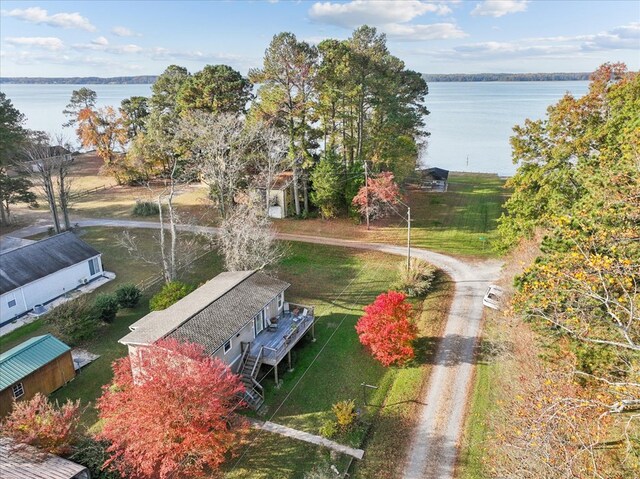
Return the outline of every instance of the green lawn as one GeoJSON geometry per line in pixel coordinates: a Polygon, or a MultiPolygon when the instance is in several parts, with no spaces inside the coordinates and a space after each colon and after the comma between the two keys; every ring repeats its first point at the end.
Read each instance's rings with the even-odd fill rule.
{"type": "MultiPolygon", "coordinates": [[[[508,195],[508,191],[504,189],[504,181],[494,174],[468,173],[450,173],[449,190],[445,193],[433,193],[410,189],[407,194],[412,216],[412,245],[454,255],[472,257],[490,257],[496,254],[491,247],[497,236],[497,220],[502,212],[502,205],[508,195]]],[[[280,232],[336,237],[406,245],[407,221],[396,214],[386,219],[372,222],[370,231],[363,225],[355,225],[352,220],[343,218],[331,220],[312,219],[306,220],[287,219],[274,221],[280,232]]],[[[399,213],[406,217],[406,207],[397,207],[399,213]]]]}
{"type": "MultiPolygon", "coordinates": [[[[370,432],[377,452],[370,454],[370,464],[385,462],[385,453],[399,445],[385,440],[384,430],[377,432],[379,405],[388,404],[379,417],[386,418],[385,428],[392,428],[391,419],[398,410],[392,404],[415,396],[428,372],[427,349],[434,347],[434,338],[447,307],[446,291],[431,295],[420,317],[424,338],[419,345],[423,349],[417,362],[406,368],[384,368],[372,359],[359,344],[354,327],[363,307],[394,283],[400,258],[379,253],[300,243],[286,243],[287,255],[278,268],[278,276],[292,284],[288,292],[289,301],[313,305],[317,316],[316,341],[306,338],[293,350],[293,372],[283,363],[279,374],[284,383],[279,389],[275,387],[272,370],[263,369],[267,405],[262,417],[316,434],[323,420],[333,417],[330,406],[339,400],[354,399],[363,413],[363,426],[337,440],[356,446],[363,444],[368,424],[377,424],[370,432]],[[361,382],[379,387],[368,394],[369,408],[363,404],[361,382]]],[[[348,458],[332,454],[326,449],[266,433],[254,432],[225,467],[226,478],[297,478],[316,467],[327,468],[332,464],[343,470],[348,466],[348,458]]],[[[87,367],[70,383],[51,396],[56,400],[80,399],[85,407],[82,424],[90,428],[98,421],[93,404],[112,376],[110,365],[116,359],[126,354],[126,348],[116,341],[128,332],[128,326],[148,312],[148,300],[153,291],[147,291],[137,309],[120,311],[114,323],[104,326],[96,338],[81,346],[101,356],[87,367]]],[[[131,259],[115,239],[119,229],[89,228],[82,237],[103,252],[105,268],[117,273],[117,279],[97,291],[113,290],[121,282],[137,282],[155,273],[158,267],[131,259]]],[[[211,278],[221,271],[220,258],[211,252],[200,260],[184,279],[196,284],[211,278]]],[[[38,321],[0,339],[0,347],[4,350],[30,337],[47,332],[47,326],[38,321]]],[[[147,230],[131,230],[149,245],[155,232],[147,230]]],[[[421,309],[422,302],[414,302],[421,309]]]]}

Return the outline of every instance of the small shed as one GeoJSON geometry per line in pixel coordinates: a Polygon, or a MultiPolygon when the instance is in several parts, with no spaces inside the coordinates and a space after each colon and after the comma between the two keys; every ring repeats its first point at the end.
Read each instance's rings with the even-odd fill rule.
{"type": "Polygon", "coordinates": [[[433,167],[430,168],[419,170],[421,177],[421,186],[423,190],[432,191],[446,192],[448,188],[448,179],[449,171],[441,168],[433,167]]]}
{"type": "Polygon", "coordinates": [[[0,438],[0,479],[38,479],[42,478],[51,479],[90,479],[90,474],[87,468],[76,463],[51,454],[42,452],[31,446],[25,445],[16,446],[14,442],[7,438],[0,438]]]}
{"type": "Polygon", "coordinates": [[[100,253],[72,232],[66,232],[21,246],[0,252],[0,326],[21,316],[38,305],[43,305],[69,292],[102,276],[103,272],[100,253]]]}
{"type": "Polygon", "coordinates": [[[75,370],[70,347],[50,334],[31,338],[0,355],[0,417],[9,413],[13,406],[13,402],[17,400],[28,400],[38,393],[47,395],[59,388],[75,377],[75,370]]]}
{"type": "Polygon", "coordinates": [[[261,194],[264,201],[268,201],[269,210],[269,217],[280,219],[287,217],[294,210],[293,179],[293,172],[287,171],[275,176],[268,191],[268,198],[266,198],[267,192],[265,187],[259,187],[255,189],[261,194]]]}

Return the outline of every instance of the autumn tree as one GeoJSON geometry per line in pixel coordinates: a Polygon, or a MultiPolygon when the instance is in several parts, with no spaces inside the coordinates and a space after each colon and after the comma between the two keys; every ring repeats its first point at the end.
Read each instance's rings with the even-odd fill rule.
{"type": "MultiPolygon", "coordinates": [[[[515,192],[506,205],[507,213],[500,219],[500,231],[506,247],[537,231],[542,238],[541,255],[515,280],[518,290],[514,298],[515,311],[533,323],[547,341],[555,340],[571,360],[572,388],[566,388],[558,403],[580,405],[571,410],[576,417],[571,427],[580,429],[568,438],[559,438],[548,447],[582,450],[585,435],[593,428],[601,428],[599,441],[608,434],[616,438],[605,459],[599,459],[600,465],[609,464],[609,472],[639,464],[627,455],[637,439],[626,432],[637,428],[637,412],[640,407],[640,298],[640,248],[638,244],[640,216],[640,137],[637,112],[640,107],[640,76],[620,64],[604,64],[592,77],[588,93],[580,99],[567,95],[549,109],[546,119],[515,128],[516,135],[512,139],[514,157],[521,165],[510,183],[515,192]]],[[[601,471],[594,473],[589,455],[579,475],[592,474],[596,477],[618,477],[601,471]]],[[[546,417],[546,427],[555,428],[564,416],[557,414],[546,417]]]]}
{"type": "Polygon", "coordinates": [[[361,216],[365,217],[368,226],[370,219],[382,218],[391,213],[400,200],[400,193],[398,185],[394,182],[394,175],[390,172],[384,172],[374,177],[370,177],[365,185],[360,188],[357,194],[352,201],[353,206],[356,207],[361,216]]]}
{"type": "Polygon", "coordinates": [[[235,412],[241,404],[239,397],[243,391],[242,383],[226,364],[206,353],[201,345],[181,343],[175,340],[162,340],[139,351],[138,355],[123,358],[113,363],[114,377],[111,383],[103,388],[103,393],[98,402],[99,415],[103,425],[98,437],[109,442],[108,452],[112,455],[106,465],[119,471],[123,476],[145,478],[204,477],[217,470],[224,461],[226,453],[236,444],[244,430],[244,423],[235,412]]]}
{"type": "Polygon", "coordinates": [[[98,155],[104,162],[103,170],[113,176],[120,185],[124,182],[122,171],[122,162],[128,140],[127,130],[122,115],[111,106],[97,109],[82,109],[78,116],[78,126],[77,130],[82,146],[86,148],[95,148],[98,155]]]}
{"type": "Polygon", "coordinates": [[[412,307],[406,300],[406,294],[392,291],[378,295],[373,303],[364,308],[365,314],[357,321],[356,328],[360,341],[371,353],[373,357],[385,366],[403,363],[414,357],[414,349],[412,343],[417,337],[417,329],[411,318],[412,307]]]}
{"type": "Polygon", "coordinates": [[[73,402],[69,400],[61,406],[48,401],[45,395],[38,393],[29,400],[15,402],[12,410],[8,417],[0,423],[0,433],[4,436],[11,437],[16,443],[34,446],[41,450],[54,454],[66,454],[70,452],[73,444],[78,438],[78,429],[80,417],[80,400],[73,402]]]}

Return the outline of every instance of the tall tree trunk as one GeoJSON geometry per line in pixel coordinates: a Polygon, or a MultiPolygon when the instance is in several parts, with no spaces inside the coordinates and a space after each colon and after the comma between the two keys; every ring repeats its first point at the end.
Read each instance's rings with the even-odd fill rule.
{"type": "Polygon", "coordinates": [[[66,180],[67,173],[68,172],[64,171],[65,166],[61,166],[59,170],[58,181],[58,196],[59,204],[63,217],[64,225],[66,230],[71,230],[71,225],[69,215],[68,207],[69,199],[69,189],[66,180]]]}
{"type": "Polygon", "coordinates": [[[304,211],[308,216],[309,210],[309,205],[308,184],[308,180],[306,174],[303,178],[303,190],[304,198],[303,196],[304,202],[304,211]]]}
{"type": "Polygon", "coordinates": [[[294,120],[292,116],[290,116],[289,121],[289,139],[290,143],[289,150],[290,155],[292,155],[293,163],[293,179],[294,201],[296,216],[300,216],[301,212],[300,210],[299,197],[299,187],[298,183],[299,177],[298,164],[298,160],[295,153],[295,129],[294,120]]]}
{"type": "Polygon", "coordinates": [[[5,226],[9,224],[10,215],[8,205],[6,207],[4,203],[0,205],[0,218],[1,224],[5,226]]]}
{"type": "Polygon", "coordinates": [[[162,206],[162,195],[160,194],[157,198],[157,203],[159,208],[160,244],[160,248],[162,264],[162,270],[165,283],[168,283],[172,281],[170,274],[170,269],[168,263],[165,247],[165,237],[164,220],[162,206]]]}
{"type": "Polygon", "coordinates": [[[45,182],[44,186],[45,192],[50,209],[51,214],[54,225],[54,229],[56,234],[61,232],[59,217],[57,208],[55,195],[53,185],[50,176],[45,182]]]}

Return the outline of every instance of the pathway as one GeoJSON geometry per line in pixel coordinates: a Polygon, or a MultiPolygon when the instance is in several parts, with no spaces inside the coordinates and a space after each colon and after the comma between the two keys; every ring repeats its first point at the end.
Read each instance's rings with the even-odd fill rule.
{"type": "Polygon", "coordinates": [[[324,437],[311,434],[268,421],[264,422],[255,420],[251,421],[253,426],[259,429],[313,444],[326,447],[340,453],[352,456],[357,459],[362,459],[364,455],[364,450],[349,447],[330,440],[324,437]]]}
{"type": "MultiPolygon", "coordinates": [[[[425,405],[412,439],[412,444],[405,462],[403,479],[452,479],[462,432],[466,405],[472,382],[476,343],[480,333],[483,313],[482,298],[488,285],[498,277],[501,266],[500,262],[493,260],[480,261],[473,263],[423,249],[413,248],[412,254],[433,264],[446,272],[455,282],[455,292],[444,333],[436,354],[435,364],[427,386],[419,400],[425,405]]],[[[370,250],[403,256],[407,250],[400,246],[323,237],[280,233],[278,239],[370,250]]],[[[105,219],[84,219],[76,222],[82,227],[95,226],[105,226],[129,228],[158,228],[158,224],[153,222],[105,219]]],[[[38,225],[12,232],[11,236],[25,237],[45,231],[49,225],[38,225]]],[[[211,227],[184,225],[178,229],[211,234],[216,234],[218,229],[211,227]]]]}

